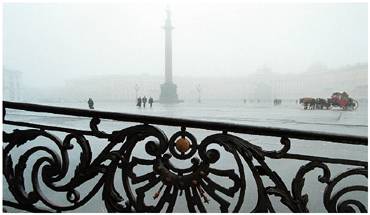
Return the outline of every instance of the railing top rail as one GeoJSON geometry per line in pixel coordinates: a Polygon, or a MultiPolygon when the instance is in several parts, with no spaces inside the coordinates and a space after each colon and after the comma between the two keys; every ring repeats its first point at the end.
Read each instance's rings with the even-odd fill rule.
{"type": "Polygon", "coordinates": [[[268,127],[254,126],[230,123],[206,121],[164,117],[132,114],[112,112],[72,108],[43,105],[27,103],[23,103],[3,101],[3,108],[15,109],[20,110],[36,112],[42,112],[55,114],[76,116],[83,117],[94,117],[102,119],[108,119],[117,121],[134,122],[138,122],[146,124],[152,124],[170,126],[175,126],[189,128],[195,128],[209,130],[214,130],[228,132],[266,136],[286,137],[300,139],[325,141],[348,144],[363,145],[368,145],[368,137],[352,135],[344,135],[332,133],[321,132],[305,131],[281,128],[268,127]]]}

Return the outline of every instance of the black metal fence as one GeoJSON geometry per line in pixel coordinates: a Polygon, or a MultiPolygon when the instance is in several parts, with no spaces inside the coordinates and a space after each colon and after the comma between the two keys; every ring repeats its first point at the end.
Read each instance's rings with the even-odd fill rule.
{"type": "Polygon", "coordinates": [[[16,209],[34,212],[54,212],[73,211],[88,204],[94,198],[99,195],[94,204],[102,203],[103,211],[114,212],[172,212],[177,204],[182,205],[182,212],[207,212],[212,204],[212,211],[229,212],[281,212],[272,199],[278,198],[280,203],[293,212],[309,212],[317,204],[309,205],[312,198],[305,188],[308,175],[317,170],[321,171],[316,181],[323,189],[317,195],[327,212],[367,212],[367,180],[368,168],[367,159],[332,157],[312,155],[291,152],[296,141],[305,141],[320,151],[322,144],[335,144],[339,148],[349,143],[354,149],[367,151],[368,138],[364,137],[313,132],[202,121],[180,119],[67,108],[3,101],[3,125],[13,128],[9,131],[3,131],[3,186],[8,188],[8,195],[4,195],[3,206],[5,211],[16,209]],[[49,114],[88,119],[89,129],[74,128],[66,126],[36,123],[25,120],[9,120],[6,113],[14,110],[31,112],[39,114],[49,114]],[[277,150],[266,150],[260,145],[251,143],[243,135],[247,134],[257,138],[279,137],[281,147],[277,150]],[[290,180],[286,180],[285,172],[280,174],[271,166],[286,162],[302,163],[290,180]],[[133,123],[131,125],[109,132],[99,129],[102,120],[133,123]],[[93,150],[94,143],[89,137],[105,141],[105,145],[97,152],[93,150]],[[224,157],[234,164],[233,168],[223,169],[218,164],[224,157]],[[198,129],[209,133],[200,140],[190,129],[198,129]],[[161,126],[179,130],[168,136],[161,130],[161,126]],[[353,180],[343,186],[342,182],[353,177],[364,178],[361,184],[354,184],[360,180],[353,180]],[[140,144],[144,157],[138,157],[133,153],[140,144]],[[366,197],[358,199],[348,193],[366,193],[366,197]],[[52,192],[60,195],[55,200],[48,194],[52,192]],[[244,211],[244,204],[252,204],[249,211],[244,211]],[[138,174],[140,169],[145,167],[148,171],[143,174],[138,174]],[[51,146],[39,144],[40,139],[51,146]],[[186,161],[189,165],[178,165],[186,161]],[[72,159],[78,161],[74,166],[72,159]],[[74,152],[77,147],[79,153],[74,152]],[[253,188],[255,192],[251,195],[253,188]]]}

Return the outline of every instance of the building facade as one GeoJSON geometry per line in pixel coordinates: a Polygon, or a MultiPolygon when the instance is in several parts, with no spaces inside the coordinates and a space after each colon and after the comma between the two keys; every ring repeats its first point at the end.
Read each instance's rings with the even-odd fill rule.
{"type": "Polygon", "coordinates": [[[22,98],[22,75],[21,71],[4,68],[3,69],[3,99],[9,101],[20,101],[22,98]]]}

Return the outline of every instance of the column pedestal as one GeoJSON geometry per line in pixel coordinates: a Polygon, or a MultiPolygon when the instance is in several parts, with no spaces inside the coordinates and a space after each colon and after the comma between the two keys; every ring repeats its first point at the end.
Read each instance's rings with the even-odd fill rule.
{"type": "Polygon", "coordinates": [[[165,84],[161,84],[161,92],[159,100],[160,103],[179,103],[184,101],[178,99],[177,92],[177,86],[173,83],[163,83],[165,84]]]}

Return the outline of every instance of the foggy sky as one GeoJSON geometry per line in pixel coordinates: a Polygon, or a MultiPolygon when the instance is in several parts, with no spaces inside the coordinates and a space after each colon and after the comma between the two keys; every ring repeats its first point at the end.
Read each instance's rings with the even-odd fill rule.
{"type": "MultiPolygon", "coordinates": [[[[266,65],[274,72],[285,73],[296,73],[305,72],[312,63],[320,62],[331,68],[368,61],[368,42],[367,3],[295,4],[273,4],[184,2],[169,4],[172,14],[172,22],[175,28],[173,32],[173,68],[174,76],[245,76],[255,72],[257,68],[266,65]]],[[[26,83],[35,86],[61,85],[66,80],[83,76],[110,74],[132,75],[137,74],[164,75],[164,32],[161,28],[164,24],[166,3],[132,3],[118,4],[76,4],[60,3],[38,4],[10,3],[4,4],[3,17],[3,63],[6,68],[20,70],[26,83]],[[36,76],[42,82],[36,81],[36,76]]]]}

